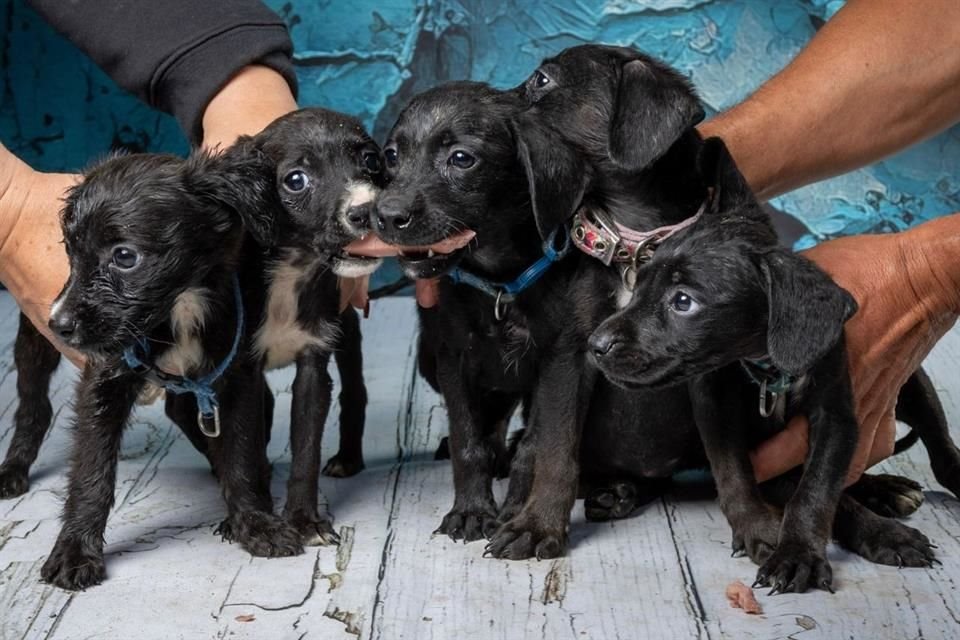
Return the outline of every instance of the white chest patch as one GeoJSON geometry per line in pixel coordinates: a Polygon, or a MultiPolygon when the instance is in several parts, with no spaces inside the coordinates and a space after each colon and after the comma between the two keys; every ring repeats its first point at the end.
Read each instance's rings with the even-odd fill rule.
{"type": "Polygon", "coordinates": [[[188,289],[177,297],[173,306],[170,319],[175,345],[169,349],[158,359],[156,364],[162,371],[183,376],[203,365],[206,358],[199,334],[205,323],[208,310],[205,289],[188,289]]]}
{"type": "Polygon", "coordinates": [[[298,354],[307,346],[315,346],[324,349],[332,349],[336,338],[334,326],[326,325],[319,334],[305,330],[297,320],[298,314],[298,300],[297,285],[302,279],[311,276],[317,265],[311,264],[304,268],[293,266],[289,260],[278,263],[272,268],[265,317],[261,327],[257,330],[254,341],[254,349],[257,355],[265,359],[265,368],[271,369],[285,366],[293,362],[298,354]]]}
{"type": "Polygon", "coordinates": [[[632,298],[633,294],[633,290],[621,283],[617,288],[616,293],[616,306],[618,310],[622,310],[628,305],[632,298]]]}

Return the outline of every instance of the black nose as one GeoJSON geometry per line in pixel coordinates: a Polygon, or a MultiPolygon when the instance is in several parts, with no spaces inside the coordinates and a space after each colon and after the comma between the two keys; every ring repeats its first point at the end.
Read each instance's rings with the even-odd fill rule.
{"type": "Polygon", "coordinates": [[[601,358],[610,354],[618,345],[622,344],[622,340],[614,334],[603,331],[599,331],[591,335],[588,342],[588,346],[596,358],[601,358]]]}
{"type": "Polygon", "coordinates": [[[412,216],[406,208],[397,203],[386,201],[382,201],[377,205],[376,217],[376,221],[379,231],[385,231],[389,229],[402,230],[409,226],[412,216]]]}
{"type": "Polygon", "coordinates": [[[361,205],[355,206],[348,209],[346,215],[348,223],[356,229],[359,230],[364,230],[368,228],[371,211],[371,206],[368,202],[361,205]]]}
{"type": "Polygon", "coordinates": [[[60,338],[65,341],[69,340],[76,331],[77,323],[75,316],[70,312],[66,310],[60,310],[50,317],[48,324],[51,331],[60,338]]]}

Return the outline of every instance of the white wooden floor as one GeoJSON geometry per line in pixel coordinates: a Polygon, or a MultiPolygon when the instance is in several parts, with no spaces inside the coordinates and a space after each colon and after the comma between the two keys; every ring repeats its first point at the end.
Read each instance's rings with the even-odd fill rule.
{"type": "MultiPolygon", "coordinates": [[[[936,486],[920,447],[884,468],[912,476],[927,487],[927,502],[909,521],[938,543],[941,566],[928,570],[879,567],[834,548],[831,552],[838,594],[759,596],[765,614],[753,617],[727,607],[723,588],[735,578],[750,584],[756,569],[748,560],[729,558],[729,530],[716,505],[707,497],[667,497],[633,519],[612,524],[585,524],[580,503],[575,509],[570,557],[550,562],[509,562],[482,558],[483,542],[465,545],[430,535],[453,500],[449,464],[432,462],[432,453],[446,429],[446,416],[437,396],[415,376],[413,347],[416,321],[411,298],[378,301],[363,328],[367,381],[370,392],[366,441],[367,471],[349,480],[321,480],[344,543],[338,548],[312,548],[303,556],[287,559],[256,559],[212,533],[224,510],[216,483],[200,457],[163,415],[159,404],[141,410],[124,443],[115,507],[107,530],[107,582],[75,595],[39,583],[39,569],[58,532],[58,513],[64,493],[69,407],[75,370],[65,364],[54,381],[57,419],[34,470],[29,494],[0,504],[0,638],[86,638],[415,639],[479,639],[802,638],[958,638],[960,629],[960,503],[936,486]]],[[[15,332],[16,310],[7,294],[0,294],[0,445],[6,451],[16,393],[11,344],[15,332]]],[[[953,331],[926,363],[960,437],[960,331],[953,331]]],[[[282,501],[289,460],[286,434],[291,370],[270,376],[278,401],[271,455],[274,460],[274,495],[282,501]]],[[[331,416],[323,459],[336,450],[336,415],[331,416]]]]}

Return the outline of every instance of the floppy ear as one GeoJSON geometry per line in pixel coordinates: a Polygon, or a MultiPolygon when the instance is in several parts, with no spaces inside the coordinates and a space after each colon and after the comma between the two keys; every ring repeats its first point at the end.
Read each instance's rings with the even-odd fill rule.
{"type": "Polygon", "coordinates": [[[254,137],[244,136],[222,154],[214,155],[204,151],[194,152],[188,160],[191,164],[194,188],[204,197],[236,213],[247,230],[260,246],[274,246],[277,236],[275,213],[282,207],[275,183],[275,165],[259,147],[254,137]]]}
{"type": "Polygon", "coordinates": [[[747,204],[756,203],[756,199],[745,178],[740,172],[722,139],[718,137],[711,137],[704,141],[697,158],[698,170],[707,187],[713,188],[712,208],[713,212],[729,211],[747,204]]]}
{"type": "Polygon", "coordinates": [[[645,168],[664,154],[682,134],[701,121],[705,114],[697,96],[687,80],[671,69],[647,60],[632,60],[622,65],[614,105],[614,112],[610,124],[608,152],[613,162],[625,169],[635,171],[645,168]]]}
{"type": "Polygon", "coordinates": [[[519,157],[525,171],[535,220],[540,233],[543,239],[573,216],[582,199],[588,181],[587,168],[580,155],[549,128],[536,122],[529,117],[513,122],[513,134],[517,142],[519,157]]]}
{"type": "Polygon", "coordinates": [[[788,250],[777,248],[760,256],[760,268],[766,281],[769,312],[767,342],[770,357],[778,368],[792,375],[799,375],[808,370],[842,339],[844,324],[857,310],[858,306],[853,297],[810,261],[788,250]]]}

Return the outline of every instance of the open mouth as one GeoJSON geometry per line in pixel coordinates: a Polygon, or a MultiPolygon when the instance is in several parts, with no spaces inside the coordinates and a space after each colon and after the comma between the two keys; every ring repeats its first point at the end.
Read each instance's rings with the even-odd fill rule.
{"type": "Polygon", "coordinates": [[[476,234],[466,229],[428,246],[398,246],[398,263],[401,269],[406,276],[413,279],[422,279],[435,278],[443,275],[455,267],[467,252],[467,246],[476,234]]]}

